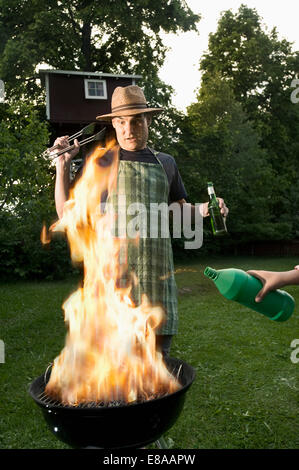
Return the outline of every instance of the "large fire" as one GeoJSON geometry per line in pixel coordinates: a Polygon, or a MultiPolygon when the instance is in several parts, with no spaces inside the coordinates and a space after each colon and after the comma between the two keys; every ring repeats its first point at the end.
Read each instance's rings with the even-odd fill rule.
{"type": "MultiPolygon", "coordinates": [[[[113,214],[103,210],[101,196],[116,187],[118,166],[118,157],[114,140],[106,144],[106,149],[96,149],[88,159],[82,176],[71,191],[68,201],[64,204],[63,217],[50,227],[50,232],[64,232],[68,239],[72,260],[76,262],[83,262],[84,270],[83,285],[64,302],[63,307],[68,330],[65,346],[54,362],[49,381],[46,388],[46,393],[64,404],[75,405],[86,402],[106,403],[143,401],[173,392],[180,388],[180,384],[169,372],[164,364],[162,354],[156,350],[156,339],[155,330],[163,322],[165,314],[161,307],[151,305],[145,294],[139,307],[133,304],[130,294],[134,280],[133,276],[129,286],[121,287],[119,282],[124,265],[119,262],[120,250],[126,249],[128,241],[125,237],[119,238],[112,236],[113,214]]],[[[43,233],[44,241],[48,242],[50,238],[43,233]]]]}

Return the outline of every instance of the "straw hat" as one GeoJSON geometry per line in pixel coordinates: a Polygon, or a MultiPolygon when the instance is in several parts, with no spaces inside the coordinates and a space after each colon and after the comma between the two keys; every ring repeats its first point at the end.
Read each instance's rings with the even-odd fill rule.
{"type": "Polygon", "coordinates": [[[144,94],[142,90],[139,86],[133,85],[123,87],[117,87],[114,91],[112,95],[111,104],[111,113],[99,116],[97,116],[97,120],[105,120],[109,121],[111,118],[119,116],[130,116],[143,113],[158,113],[164,110],[161,108],[149,108],[146,101],[144,94]]]}

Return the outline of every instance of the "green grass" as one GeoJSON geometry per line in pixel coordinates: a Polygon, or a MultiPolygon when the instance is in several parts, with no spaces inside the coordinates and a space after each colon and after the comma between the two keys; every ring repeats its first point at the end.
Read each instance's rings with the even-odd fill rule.
{"type": "MultiPolygon", "coordinates": [[[[288,270],[299,262],[294,258],[210,258],[176,265],[176,278],[179,291],[180,331],[173,343],[171,355],[186,361],[196,369],[196,379],[186,396],[186,402],[181,416],[165,437],[170,446],[180,449],[299,449],[299,365],[290,360],[292,339],[299,338],[299,310],[297,305],[294,314],[286,323],[277,323],[236,303],[227,301],[218,292],[213,283],[202,274],[207,265],[215,268],[236,267],[246,270],[250,269],[288,270]]],[[[0,337],[5,343],[6,362],[0,365],[0,448],[25,449],[49,448],[53,449],[68,448],[52,435],[44,421],[41,412],[28,394],[29,383],[43,372],[64,347],[65,331],[61,306],[63,302],[77,287],[77,279],[63,282],[40,282],[8,283],[0,285],[1,305],[1,324],[0,337]]],[[[299,287],[291,286],[285,289],[298,299],[299,287]]]]}

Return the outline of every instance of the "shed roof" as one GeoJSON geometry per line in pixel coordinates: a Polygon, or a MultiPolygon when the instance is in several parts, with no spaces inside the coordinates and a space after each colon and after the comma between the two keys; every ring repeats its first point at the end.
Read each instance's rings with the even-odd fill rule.
{"type": "Polygon", "coordinates": [[[141,75],[127,74],[113,74],[102,72],[77,71],[60,70],[54,69],[47,69],[39,68],[38,71],[41,74],[54,74],[75,75],[79,75],[89,77],[93,76],[98,78],[103,77],[120,78],[124,78],[141,79],[142,77],[141,75]]]}

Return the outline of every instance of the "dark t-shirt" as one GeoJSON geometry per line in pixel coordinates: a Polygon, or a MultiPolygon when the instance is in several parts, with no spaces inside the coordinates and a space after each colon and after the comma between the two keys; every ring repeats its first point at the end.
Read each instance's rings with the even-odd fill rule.
{"type": "MultiPolygon", "coordinates": [[[[168,203],[170,204],[181,199],[187,199],[187,194],[183,182],[174,159],[172,156],[161,152],[160,151],[157,155],[166,173],[169,185],[169,194],[168,203]]],[[[159,163],[153,152],[155,152],[153,149],[152,151],[148,148],[138,151],[128,151],[120,148],[120,152],[119,159],[123,161],[137,161],[146,163],[150,163],[159,164],[159,163]]],[[[77,179],[81,176],[84,163],[84,161],[78,169],[75,178],[74,184],[77,179]]],[[[103,199],[105,200],[106,196],[103,195],[103,199]]],[[[107,161],[110,158],[107,156],[107,161]]]]}

